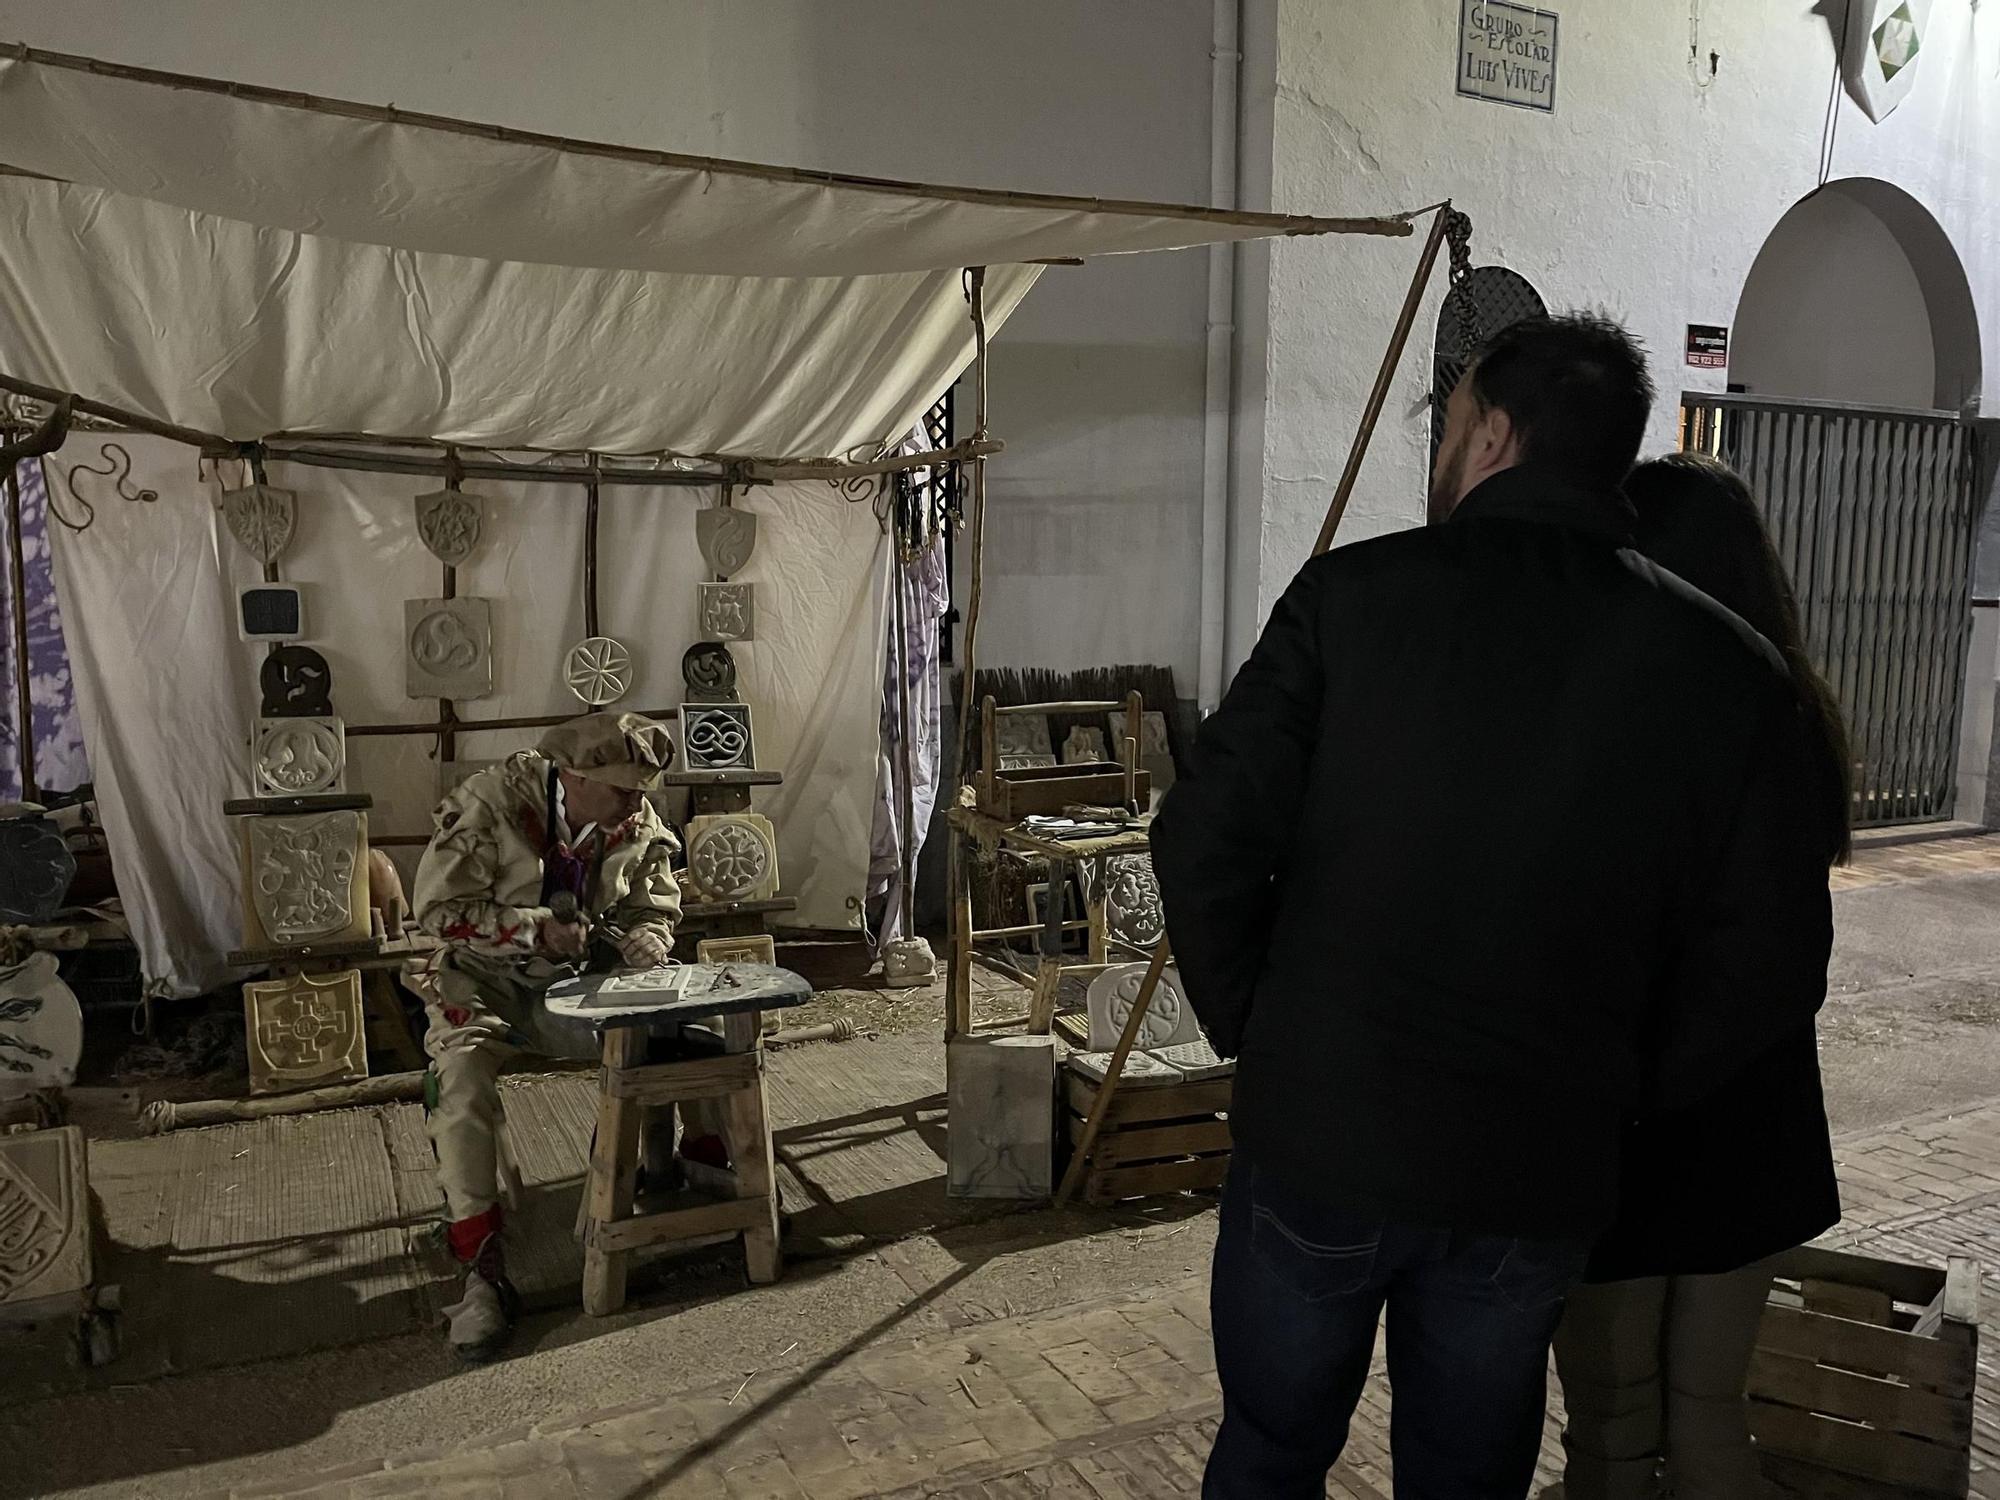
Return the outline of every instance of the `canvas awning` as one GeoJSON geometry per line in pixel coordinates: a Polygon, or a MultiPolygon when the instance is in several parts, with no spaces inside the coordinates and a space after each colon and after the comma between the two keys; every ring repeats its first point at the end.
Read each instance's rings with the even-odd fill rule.
{"type": "Polygon", "coordinates": [[[905,431],[972,357],[960,270],[989,265],[988,329],[998,329],[1034,280],[1037,260],[1076,259],[1282,234],[1409,234],[1408,218],[1318,219],[881,182],[578,142],[19,49],[0,55],[0,164],[26,175],[0,179],[0,315],[6,316],[8,373],[242,442],[284,431],[363,433],[491,446],[780,458],[854,455],[905,431]]]}

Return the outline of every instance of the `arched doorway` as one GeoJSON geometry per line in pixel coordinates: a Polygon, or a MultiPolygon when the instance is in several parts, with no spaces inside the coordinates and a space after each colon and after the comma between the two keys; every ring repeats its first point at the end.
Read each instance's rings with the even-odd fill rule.
{"type": "Polygon", "coordinates": [[[1977,316],[1968,279],[1948,236],[1926,208],[1902,189],[1877,179],[1846,179],[1831,183],[1797,203],[1773,229],[1748,275],[1738,307],[1732,341],[1730,384],[1751,394],[1958,412],[1980,389],[1981,365],[1977,316]]]}
{"type": "Polygon", "coordinates": [[[1961,261],[1941,227],[1917,200],[1885,181],[1856,179],[1828,184],[1793,207],[1774,228],[1746,278],[1733,329],[1729,394],[1683,396],[1683,444],[1720,455],[1750,480],[1797,596],[1809,651],[1841,702],[1853,743],[1857,826],[1936,821],[1953,817],[1980,467],[1972,411],[1982,377],[1976,311],[1961,261]]]}

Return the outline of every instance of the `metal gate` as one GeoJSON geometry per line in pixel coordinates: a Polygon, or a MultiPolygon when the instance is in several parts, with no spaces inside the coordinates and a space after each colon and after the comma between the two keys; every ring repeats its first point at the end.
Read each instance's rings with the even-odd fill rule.
{"type": "Polygon", "coordinates": [[[1682,397],[1681,445],[1721,457],[1746,478],[1757,496],[1798,599],[1808,653],[1829,681],[1845,713],[1852,740],[1857,828],[1951,818],[1968,639],[1971,570],[1978,509],[1976,431],[1956,414],[1690,393],[1682,397]]]}

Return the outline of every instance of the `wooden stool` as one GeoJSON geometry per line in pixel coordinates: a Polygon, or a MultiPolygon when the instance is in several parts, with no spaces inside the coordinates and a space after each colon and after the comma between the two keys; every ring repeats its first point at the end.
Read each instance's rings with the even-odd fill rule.
{"type": "MultiPolygon", "coordinates": [[[[768,965],[688,966],[727,981],[728,988],[707,989],[691,981],[688,998],[663,1005],[638,1004],[590,1016],[599,1029],[602,1061],[596,1124],[584,1192],[583,1304],[590,1315],[608,1315],[625,1305],[628,1258],[633,1250],[741,1235],[750,1282],[768,1284],[780,1276],[779,1209],[765,1091],[762,1010],[794,1007],[810,997],[810,987],[797,976],[768,965]],[[646,1214],[633,1213],[642,1128],[647,1110],[709,1098],[721,1101],[738,1197],[646,1214]],[[658,1063],[646,1062],[649,1033],[657,1025],[720,1013],[724,1053],[658,1063]]],[[[583,1014],[552,989],[550,1009],[583,1014]]]]}

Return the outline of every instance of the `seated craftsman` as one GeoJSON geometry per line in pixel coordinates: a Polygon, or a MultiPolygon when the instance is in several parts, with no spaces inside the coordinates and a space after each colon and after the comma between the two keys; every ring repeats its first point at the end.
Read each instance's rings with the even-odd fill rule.
{"type": "MultiPolygon", "coordinates": [[[[519,1301],[504,1272],[498,1180],[501,1110],[496,1077],[519,1052],[592,1059],[599,1055],[593,1029],[549,1014],[542,999],[550,983],[580,968],[647,967],[667,961],[681,909],[672,860],[679,844],[641,793],[657,786],[673,752],[664,726],[635,714],[604,712],[550,730],[538,747],[470,777],[442,803],[416,876],[413,906],[417,922],[446,946],[412,965],[405,978],[427,1003],[429,1070],[426,1114],[447,1207],[451,1250],[468,1267],[463,1299],[447,1310],[451,1346],[469,1361],[492,1358],[507,1338],[519,1301]]],[[[691,1166],[726,1173],[729,1158],[717,1105],[683,1103],[681,1157],[674,1158],[671,1112],[645,1140],[645,1161],[655,1177],[671,1181],[691,1166]]]]}

